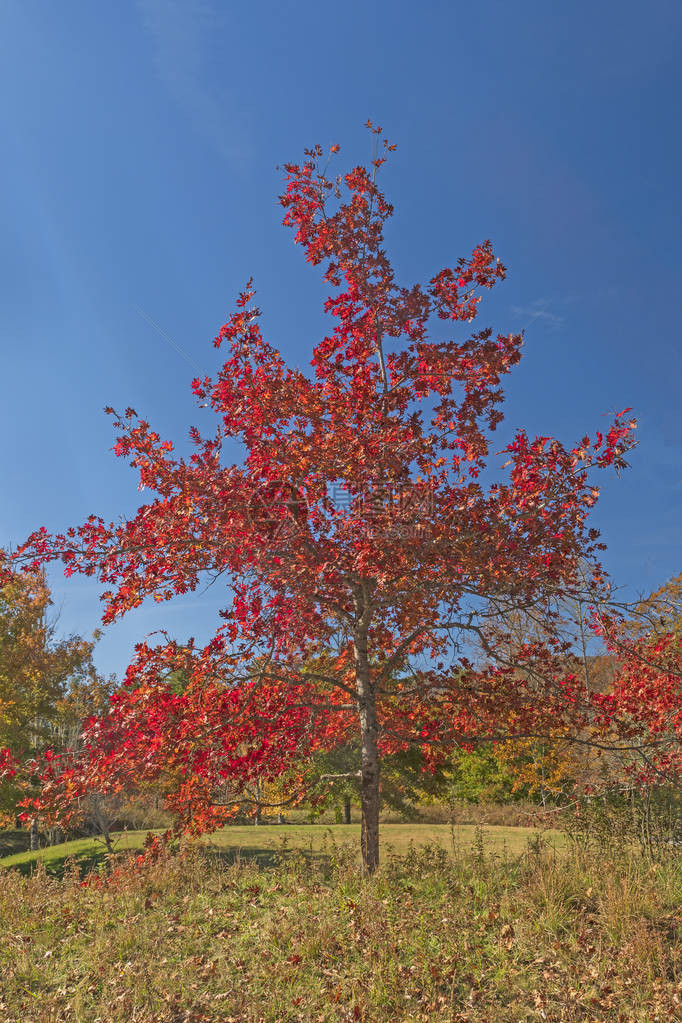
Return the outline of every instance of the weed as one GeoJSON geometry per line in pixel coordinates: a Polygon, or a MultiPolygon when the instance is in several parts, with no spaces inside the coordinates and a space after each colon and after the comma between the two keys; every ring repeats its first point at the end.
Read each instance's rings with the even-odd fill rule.
{"type": "Polygon", "coordinates": [[[489,830],[475,838],[470,853],[448,852],[439,841],[388,852],[378,873],[370,879],[359,876],[357,844],[339,841],[339,831],[319,829],[319,841],[311,848],[308,836],[296,846],[285,836],[274,859],[226,856],[219,846],[187,845],[140,867],[122,854],[87,878],[76,859],[67,860],[58,878],[40,864],[29,877],[8,869],[0,877],[0,1023],[215,1023],[318,1023],[412,1021],[419,1023],[516,1023],[521,1020],[663,1023],[682,1017],[682,860],[673,856],[653,865],[639,855],[591,858],[573,851],[558,855],[544,840],[511,849],[493,845],[489,830]]]}

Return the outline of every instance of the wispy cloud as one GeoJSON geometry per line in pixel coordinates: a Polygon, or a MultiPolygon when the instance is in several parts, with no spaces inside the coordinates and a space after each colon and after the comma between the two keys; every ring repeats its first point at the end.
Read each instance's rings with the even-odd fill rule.
{"type": "Polygon", "coordinates": [[[224,29],[221,17],[209,0],[137,0],[138,10],[143,24],[152,39],[154,64],[159,78],[195,128],[230,165],[242,166],[250,162],[252,151],[244,116],[230,93],[222,89],[217,94],[206,71],[212,67],[208,48],[211,40],[224,29]]]}
{"type": "Polygon", "coordinates": [[[170,338],[166,332],[161,329],[147,313],[134,303],[133,306],[142,317],[170,344],[198,373],[202,373],[200,367],[187,355],[185,351],[170,338]]]}
{"type": "Polygon", "coordinates": [[[534,322],[540,320],[544,325],[553,329],[559,329],[564,325],[565,321],[564,317],[550,311],[548,307],[551,305],[551,300],[538,299],[527,306],[513,306],[510,311],[516,316],[521,317],[525,320],[520,329],[524,329],[534,322]]]}

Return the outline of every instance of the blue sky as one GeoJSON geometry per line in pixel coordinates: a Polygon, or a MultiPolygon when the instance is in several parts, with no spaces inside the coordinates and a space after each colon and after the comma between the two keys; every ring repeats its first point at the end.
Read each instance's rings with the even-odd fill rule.
{"type": "MultiPolygon", "coordinates": [[[[368,117],[381,124],[398,150],[384,171],[383,186],[397,209],[388,233],[388,246],[405,284],[428,277],[489,236],[509,270],[508,279],[482,307],[481,320],[504,332],[526,327],[525,357],[507,386],[506,423],[570,441],[604,426],[604,414],[632,405],[640,421],[640,444],[624,477],[603,477],[603,497],[594,519],[610,548],[604,561],[618,584],[646,592],[682,568],[682,460],[680,304],[680,35],[682,6],[668,1],[577,3],[348,2],[337,6],[309,2],[229,4],[211,0],[143,0],[114,4],[5,0],[0,68],[3,156],[0,166],[0,312],[3,428],[0,544],[15,544],[41,524],[60,530],[94,512],[111,519],[141,504],[134,473],[110,453],[113,437],[103,406],[133,406],[165,436],[180,441],[190,423],[203,423],[188,390],[192,376],[218,366],[212,341],[247,277],[254,275],[267,335],[294,364],[305,364],[324,327],[322,285],[281,224],[279,163],[296,159],[314,142],[342,144],[339,168],[369,159],[368,117]],[[185,353],[184,359],[149,322],[149,318],[185,353]]],[[[96,654],[101,670],[122,672],[135,640],[164,625],[179,637],[209,635],[217,600],[211,591],[171,606],[144,608],[107,632],[96,654]]],[[[98,589],[82,579],[51,574],[64,630],[88,633],[99,623],[98,589]]]]}

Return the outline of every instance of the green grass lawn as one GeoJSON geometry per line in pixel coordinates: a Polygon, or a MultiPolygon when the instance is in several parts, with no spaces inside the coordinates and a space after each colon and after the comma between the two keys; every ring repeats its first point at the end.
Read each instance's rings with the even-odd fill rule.
{"type": "MultiPolygon", "coordinates": [[[[45,847],[35,852],[21,852],[0,858],[0,867],[19,867],[25,874],[39,862],[43,863],[47,872],[51,874],[60,874],[66,860],[72,859],[86,870],[95,866],[104,859],[106,851],[103,840],[95,838],[81,838],[56,845],[45,847]]],[[[147,831],[134,831],[115,834],[115,846],[118,851],[141,849],[147,831]]]]}
{"type": "MultiPolygon", "coordinates": [[[[254,860],[262,865],[271,865],[289,850],[300,850],[315,856],[329,850],[333,844],[354,843],[359,849],[360,825],[287,825],[231,826],[205,837],[201,840],[224,859],[243,859],[254,860]]],[[[481,836],[488,851],[500,854],[519,855],[539,832],[532,828],[489,826],[479,829],[472,825],[420,824],[386,824],[381,825],[382,852],[404,855],[410,847],[437,844],[449,851],[470,849],[481,836]]],[[[40,860],[49,874],[60,874],[67,859],[73,859],[84,871],[95,867],[106,857],[102,839],[84,838],[41,849],[36,852],[24,852],[0,858],[0,867],[14,867],[28,873],[40,860]]],[[[116,834],[114,843],[117,852],[141,849],[148,831],[129,831],[116,834]]],[[[557,831],[545,831],[542,836],[553,848],[563,848],[564,837],[557,831]]]]}

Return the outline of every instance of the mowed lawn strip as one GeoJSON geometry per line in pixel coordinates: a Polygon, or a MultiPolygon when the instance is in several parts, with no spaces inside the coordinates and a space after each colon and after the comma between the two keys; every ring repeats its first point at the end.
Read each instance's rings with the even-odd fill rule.
{"type": "MultiPolygon", "coordinates": [[[[66,860],[71,859],[82,865],[94,865],[104,857],[106,850],[104,842],[100,837],[76,839],[52,846],[47,846],[33,852],[21,852],[0,858],[0,867],[26,867],[42,862],[47,872],[52,873],[61,870],[66,860]]],[[[147,831],[128,831],[113,834],[112,837],[116,851],[137,850],[142,848],[147,831]]]]}
{"type": "MultiPolygon", "coordinates": [[[[413,846],[436,844],[449,851],[464,850],[482,844],[485,853],[520,855],[539,834],[547,844],[559,851],[565,847],[565,837],[558,831],[502,826],[486,826],[434,824],[383,824],[381,832],[382,852],[403,855],[413,846]]],[[[334,845],[353,843],[359,850],[360,828],[359,824],[343,825],[267,825],[231,826],[203,837],[201,841],[222,854],[240,855],[270,863],[275,854],[286,855],[288,850],[298,850],[316,855],[329,852],[334,845]]],[[[83,838],[44,848],[34,852],[24,852],[1,858],[0,867],[29,867],[41,860],[49,874],[60,870],[67,859],[72,858],[85,867],[94,866],[104,857],[105,849],[101,838],[83,838]]],[[[142,831],[116,832],[113,837],[116,852],[141,849],[148,834],[156,832],[142,831]]]]}
{"type": "MultiPolygon", "coordinates": [[[[391,824],[381,824],[381,844],[383,853],[405,854],[411,845],[418,846],[436,844],[449,851],[460,847],[469,849],[482,839],[484,850],[497,853],[507,852],[516,855],[522,852],[540,833],[539,829],[502,826],[457,825],[451,828],[448,824],[391,824]]],[[[283,845],[317,853],[324,851],[332,843],[354,842],[360,848],[360,824],[346,825],[298,825],[289,827],[285,825],[238,826],[226,828],[209,836],[204,840],[219,849],[240,849],[246,852],[263,848],[279,850],[283,845]]],[[[543,831],[542,835],[545,841],[558,848],[563,846],[565,838],[559,831],[543,831]]]]}

